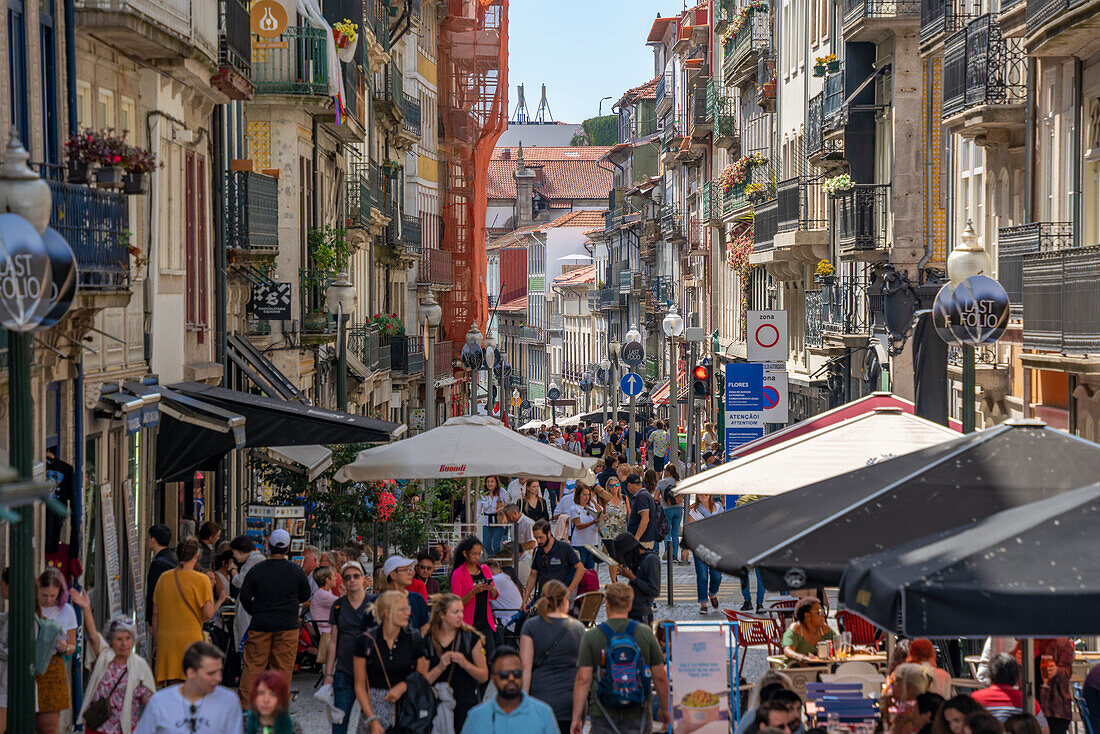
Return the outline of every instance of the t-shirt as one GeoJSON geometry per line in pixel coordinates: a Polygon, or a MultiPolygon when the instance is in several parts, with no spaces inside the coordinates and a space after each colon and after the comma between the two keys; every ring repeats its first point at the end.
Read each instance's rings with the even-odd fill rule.
{"type": "Polygon", "coordinates": [[[226,732],[239,732],[243,730],[243,721],[240,701],[236,692],[220,686],[197,702],[188,701],[181,693],[181,685],[175,685],[157,692],[150,700],[135,730],[135,734],[177,734],[181,732],[194,732],[198,734],[222,734],[226,732]]]}
{"type": "MultiPolygon", "coordinates": [[[[522,513],[515,525],[515,529],[518,541],[521,546],[534,540],[533,531],[534,520],[522,513]]],[[[511,536],[511,529],[508,534],[511,536]]]]}
{"type": "Polygon", "coordinates": [[[519,478],[513,478],[509,483],[507,487],[502,493],[502,498],[505,504],[512,503],[518,504],[523,498],[525,493],[525,483],[521,482],[519,478]]]}
{"type": "MultiPolygon", "coordinates": [[[[585,667],[593,667],[593,682],[590,688],[588,711],[590,717],[603,717],[601,707],[597,705],[596,692],[601,673],[600,667],[603,653],[607,645],[607,638],[598,626],[587,630],[582,639],[577,664],[578,668],[585,667]]],[[[634,635],[646,664],[651,667],[664,664],[664,658],[652,629],[647,625],[639,623],[635,626],[634,635]]],[[[620,618],[606,620],[613,632],[623,632],[632,620],[620,618]]],[[[644,707],[634,709],[618,710],[615,715],[635,719],[642,719],[644,707]]]]}
{"type": "MultiPolygon", "coordinates": [[[[970,695],[975,701],[983,706],[994,716],[1003,723],[1009,716],[1021,713],[1023,704],[1021,691],[1010,686],[995,684],[989,687],[975,691],[970,695]]],[[[1047,723],[1037,700],[1034,704],[1034,712],[1041,729],[1047,728],[1047,723]]]]}
{"type": "MultiPolygon", "coordinates": [[[[782,638],[781,645],[782,648],[791,647],[798,653],[802,655],[817,655],[817,645],[813,645],[794,629],[792,624],[785,632],[782,638]]],[[[834,639],[835,634],[831,628],[826,629],[819,641],[826,641],[834,639]]]]}
{"type": "Polygon", "coordinates": [[[370,688],[387,689],[405,680],[417,667],[417,663],[423,656],[424,651],[423,642],[419,635],[414,636],[406,629],[400,630],[391,650],[378,628],[360,636],[355,643],[354,656],[360,658],[365,658],[367,676],[370,688]]]}
{"type": "Polygon", "coordinates": [[[334,594],[327,590],[320,588],[311,595],[309,610],[310,618],[315,621],[320,632],[328,632],[330,628],[329,618],[332,605],[339,598],[334,594]]]}
{"type": "Polygon", "coordinates": [[[61,606],[42,607],[41,612],[41,616],[58,624],[66,635],[71,630],[76,629],[78,625],[75,612],[71,604],[67,603],[61,606]]]}
{"type": "Polygon", "coordinates": [[[655,529],[657,510],[656,503],[648,491],[642,489],[630,498],[630,513],[627,520],[627,533],[635,534],[641,522],[641,512],[648,509],[648,523],[646,528],[639,539],[644,542],[653,541],[656,536],[655,529]]]}
{"type": "Polygon", "coordinates": [[[552,579],[558,580],[569,587],[575,574],[575,566],[580,563],[579,557],[573,548],[567,543],[555,540],[547,553],[541,546],[536,549],[532,566],[537,575],[537,583],[539,592],[546,582],[552,579]]]}
{"type": "Polygon", "coordinates": [[[533,667],[529,694],[550,705],[554,712],[555,718],[559,720],[570,720],[572,716],[572,695],[580,644],[585,631],[584,625],[574,618],[550,618],[546,620],[536,614],[524,623],[520,634],[531,639],[533,646],[533,662],[538,663],[533,667]]]}
{"type": "Polygon", "coordinates": [[[522,606],[522,594],[511,578],[504,571],[494,575],[492,579],[498,593],[498,597],[490,600],[490,606],[498,622],[510,620],[522,606]]]}
{"type": "Polygon", "coordinates": [[[589,545],[599,545],[599,526],[593,522],[598,517],[595,509],[591,507],[582,507],[574,504],[569,514],[575,523],[594,523],[582,529],[574,528],[571,535],[571,544],[575,547],[589,545]]]}
{"type": "Polygon", "coordinates": [[[649,437],[652,443],[654,457],[667,458],[669,454],[670,444],[668,431],[662,429],[656,429],[650,433],[649,437]]]}
{"type": "Polygon", "coordinates": [[[601,442],[597,441],[589,444],[586,448],[584,452],[587,456],[597,458],[602,457],[606,446],[601,442]]]}
{"type": "Polygon", "coordinates": [[[271,632],[298,629],[300,625],[299,613],[300,605],[310,599],[310,591],[305,572],[296,564],[284,558],[272,558],[259,563],[247,573],[241,587],[239,600],[244,609],[251,614],[250,631],[271,632]]]}
{"type": "Polygon", "coordinates": [[[347,596],[342,597],[330,607],[329,624],[338,631],[335,670],[351,675],[354,673],[353,662],[354,645],[368,625],[368,598],[366,594],[359,608],[354,607],[347,596]]]}

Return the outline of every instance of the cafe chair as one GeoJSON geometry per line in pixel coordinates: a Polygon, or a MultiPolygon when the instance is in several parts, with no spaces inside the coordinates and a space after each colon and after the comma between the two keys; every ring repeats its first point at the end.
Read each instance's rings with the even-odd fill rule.
{"type": "Polygon", "coordinates": [[[1083,694],[1082,683],[1073,681],[1072,686],[1073,696],[1077,706],[1080,717],[1084,725],[1086,734],[1100,734],[1094,730],[1093,724],[1088,707],[1083,694]]]}
{"type": "Polygon", "coordinates": [[[883,632],[877,628],[864,618],[852,612],[845,610],[840,610],[837,615],[838,623],[842,631],[851,633],[852,644],[862,646],[869,647],[878,650],[883,639],[883,632]]]}
{"type": "Polygon", "coordinates": [[[600,591],[592,591],[587,593],[579,595],[575,601],[578,609],[577,618],[580,621],[587,627],[592,627],[595,623],[604,602],[605,596],[604,592],[600,591]]]}
{"type": "MultiPolygon", "coordinates": [[[[724,608],[723,614],[736,625],[737,644],[743,651],[750,647],[766,647],[768,656],[781,652],[782,648],[779,641],[782,635],[782,630],[776,620],[770,616],[762,617],[724,608]]],[[[747,656],[742,652],[737,673],[739,679],[747,656]]]]}

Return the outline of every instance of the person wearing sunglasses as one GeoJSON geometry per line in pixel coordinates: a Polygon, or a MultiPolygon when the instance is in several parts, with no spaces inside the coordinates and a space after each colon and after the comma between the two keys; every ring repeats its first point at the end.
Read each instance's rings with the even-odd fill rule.
{"type": "Polygon", "coordinates": [[[366,627],[369,610],[366,591],[366,577],[362,565],[356,561],[347,561],[340,570],[345,586],[345,595],[333,602],[329,612],[330,634],[327,653],[324,683],[332,684],[335,706],[345,713],[341,722],[332,724],[332,734],[347,734],[351,709],[355,702],[354,677],[354,653],[355,643],[366,627]]]}
{"type": "Polygon", "coordinates": [[[494,652],[490,660],[490,675],[497,694],[471,709],[459,734],[510,734],[517,731],[526,734],[559,734],[559,728],[550,705],[523,693],[523,667],[519,651],[510,646],[500,646],[494,652]]]}
{"type": "Polygon", "coordinates": [[[237,693],[221,686],[224,655],[217,647],[202,641],[191,644],[184,653],[182,666],[185,678],[183,683],[162,689],[152,696],[135,730],[135,734],[176,734],[180,732],[195,734],[219,734],[242,731],[243,717],[237,693]]]}

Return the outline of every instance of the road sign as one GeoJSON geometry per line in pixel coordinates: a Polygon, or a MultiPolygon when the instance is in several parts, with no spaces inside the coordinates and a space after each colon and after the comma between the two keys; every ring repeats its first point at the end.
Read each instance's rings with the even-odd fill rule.
{"type": "Polygon", "coordinates": [[[596,376],[598,384],[606,384],[607,380],[607,372],[601,367],[597,369],[596,376]]]}
{"type": "Polygon", "coordinates": [[[759,438],[763,435],[762,411],[741,412],[737,411],[725,411],[725,451],[728,456],[732,456],[736,447],[759,438]]]}
{"type": "Polygon", "coordinates": [[[738,411],[742,412],[763,410],[763,370],[761,364],[751,363],[727,363],[725,371],[725,387],[724,406],[726,411],[738,411]]]}
{"type": "Polygon", "coordinates": [[[762,418],[764,423],[785,424],[789,421],[788,410],[788,377],[786,371],[764,371],[763,376],[763,414],[762,418]]]}
{"type": "Polygon", "coordinates": [[[644,361],[645,357],[644,348],[641,343],[635,341],[625,344],[620,350],[620,357],[622,361],[631,367],[637,367],[644,361]]]}
{"type": "Polygon", "coordinates": [[[748,357],[749,362],[786,362],[788,356],[787,315],[786,311],[749,311],[747,315],[748,357]]]}
{"type": "Polygon", "coordinates": [[[516,407],[520,405],[520,400],[518,396],[512,396],[510,400],[510,403],[512,407],[516,407]]]}
{"type": "Polygon", "coordinates": [[[248,309],[251,314],[258,319],[271,320],[291,320],[292,287],[290,282],[258,282],[253,284],[251,298],[248,309]]]}
{"type": "Polygon", "coordinates": [[[557,401],[560,397],[560,389],[556,387],[551,387],[547,392],[547,398],[552,401],[557,401]]]}
{"type": "Polygon", "coordinates": [[[636,373],[630,372],[623,376],[620,382],[620,387],[625,396],[632,397],[639,395],[642,391],[644,382],[641,377],[636,373]]]}

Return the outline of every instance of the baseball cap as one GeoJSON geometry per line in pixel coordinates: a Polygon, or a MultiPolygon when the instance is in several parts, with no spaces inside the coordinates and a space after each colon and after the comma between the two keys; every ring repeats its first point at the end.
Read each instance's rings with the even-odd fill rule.
{"type": "Polygon", "coordinates": [[[357,561],[352,560],[344,563],[340,569],[340,573],[343,574],[348,568],[352,568],[358,570],[361,574],[366,575],[364,570],[361,564],[357,561]]]}
{"type": "Polygon", "coordinates": [[[627,476],[625,482],[628,484],[635,484],[642,483],[642,479],[638,474],[632,473],[627,476]]]}
{"type": "Polygon", "coordinates": [[[415,560],[400,556],[392,556],[384,562],[383,568],[384,576],[387,577],[394,571],[401,568],[409,567],[415,565],[415,560]]]}
{"type": "Polygon", "coordinates": [[[289,533],[284,529],[280,528],[273,531],[269,537],[269,545],[273,548],[279,548],[285,550],[290,546],[291,541],[289,533]]]}

